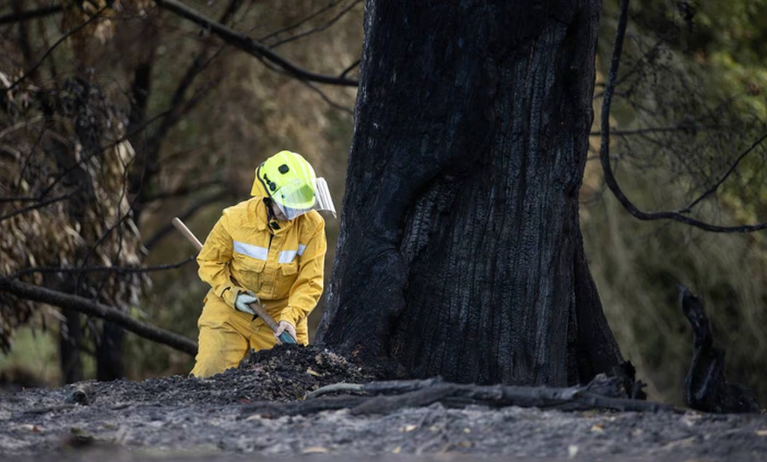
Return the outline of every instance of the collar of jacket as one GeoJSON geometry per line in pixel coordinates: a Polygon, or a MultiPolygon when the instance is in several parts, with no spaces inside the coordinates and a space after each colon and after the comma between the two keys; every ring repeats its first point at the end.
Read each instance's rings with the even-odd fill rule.
{"type": "Polygon", "coordinates": [[[274,229],[269,226],[268,219],[269,216],[266,205],[263,201],[263,197],[255,197],[250,201],[253,207],[251,207],[252,217],[256,224],[259,231],[263,231],[268,230],[270,233],[275,235],[285,233],[293,226],[295,220],[287,221],[276,221],[279,225],[279,229],[274,229]]]}

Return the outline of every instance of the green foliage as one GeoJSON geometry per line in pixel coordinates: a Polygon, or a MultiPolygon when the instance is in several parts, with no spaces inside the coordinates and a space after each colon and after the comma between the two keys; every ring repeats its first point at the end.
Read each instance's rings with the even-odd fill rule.
{"type": "Polygon", "coordinates": [[[60,380],[60,370],[58,366],[57,333],[50,331],[44,331],[36,327],[26,325],[17,330],[14,337],[14,349],[7,353],[0,353],[0,382],[18,382],[21,377],[28,376],[41,385],[56,386],[60,380]]]}

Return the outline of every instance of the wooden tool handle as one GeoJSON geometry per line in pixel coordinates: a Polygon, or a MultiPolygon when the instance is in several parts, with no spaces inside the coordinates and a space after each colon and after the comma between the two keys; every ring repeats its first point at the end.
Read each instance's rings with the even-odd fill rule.
{"type": "Polygon", "coordinates": [[[186,226],[178,217],[174,217],[172,221],[173,226],[181,232],[195,247],[199,251],[202,249],[203,245],[186,226]]]}
{"type": "MultiPolygon", "coordinates": [[[[255,302],[248,305],[255,312],[257,316],[261,318],[273,332],[276,332],[279,326],[277,322],[267,313],[260,303],[255,302]]],[[[198,252],[202,249],[203,245],[178,217],[174,217],[172,221],[173,226],[177,228],[196,248],[198,252]]],[[[285,343],[295,344],[297,342],[286,331],[279,338],[285,343]]]]}

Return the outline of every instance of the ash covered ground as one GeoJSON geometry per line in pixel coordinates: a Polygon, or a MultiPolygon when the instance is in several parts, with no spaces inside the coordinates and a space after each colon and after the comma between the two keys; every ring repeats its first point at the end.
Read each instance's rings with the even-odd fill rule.
{"type": "Polygon", "coordinates": [[[305,416],[284,416],[247,413],[248,406],[261,401],[290,403],[304,398],[307,392],[325,385],[341,382],[365,383],[375,375],[332,353],[313,347],[284,346],[256,354],[249,364],[202,381],[179,376],[135,382],[119,381],[105,383],[87,382],[55,389],[32,389],[0,396],[0,460],[77,460],[191,460],[222,461],[311,454],[342,455],[353,461],[366,456],[411,460],[416,457],[441,460],[508,459],[585,460],[767,460],[767,417],[763,415],[719,415],[663,412],[651,413],[568,412],[512,407],[497,409],[478,407],[450,409],[437,404],[428,407],[403,409],[385,415],[353,416],[346,410],[327,411],[305,416]]]}

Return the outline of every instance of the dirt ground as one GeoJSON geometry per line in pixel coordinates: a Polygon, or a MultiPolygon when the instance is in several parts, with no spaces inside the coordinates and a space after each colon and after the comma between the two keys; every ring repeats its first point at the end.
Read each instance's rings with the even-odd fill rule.
{"type": "Polygon", "coordinates": [[[423,408],[409,408],[385,415],[353,416],[346,410],[327,411],[307,416],[270,416],[246,413],[249,404],[261,400],[288,402],[303,398],[306,392],[328,384],[344,381],[360,383],[372,379],[369,374],[338,356],[315,348],[283,347],[257,354],[250,365],[202,381],[177,376],[137,382],[82,383],[55,389],[31,389],[0,396],[0,459],[5,460],[106,460],[114,462],[145,460],[195,460],[216,461],[269,459],[273,456],[302,456],[309,453],[336,462],[365,459],[386,460],[570,460],[767,460],[767,415],[717,415],[667,412],[649,413],[568,412],[512,407],[496,410],[480,407],[450,409],[438,404],[423,408]]]}

